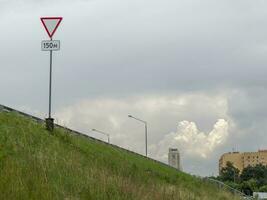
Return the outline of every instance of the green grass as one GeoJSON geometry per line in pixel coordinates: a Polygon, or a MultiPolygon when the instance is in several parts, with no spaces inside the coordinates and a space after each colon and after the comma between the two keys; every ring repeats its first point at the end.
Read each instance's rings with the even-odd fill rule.
{"type": "Polygon", "coordinates": [[[38,123],[14,113],[0,113],[0,199],[43,200],[57,199],[74,200],[78,199],[99,200],[171,200],[192,200],[196,199],[207,200],[232,200],[237,199],[227,192],[218,190],[215,186],[203,182],[199,179],[139,156],[117,148],[79,136],[75,136],[68,133],[62,129],[56,129],[52,135],[46,131],[43,124],[38,123]]]}

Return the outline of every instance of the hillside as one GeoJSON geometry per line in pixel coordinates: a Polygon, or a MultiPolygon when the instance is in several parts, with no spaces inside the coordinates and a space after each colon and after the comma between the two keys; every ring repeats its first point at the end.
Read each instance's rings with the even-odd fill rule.
{"type": "Polygon", "coordinates": [[[0,112],[0,199],[21,199],[25,200],[36,199],[40,200],[61,199],[72,200],[76,199],[107,200],[113,199],[118,200],[164,200],[175,199],[190,200],[197,199],[206,200],[235,199],[232,195],[226,192],[220,191],[214,186],[203,182],[199,179],[139,156],[103,143],[88,139],[84,137],[70,134],[66,130],[57,128],[52,135],[46,131],[43,124],[15,113],[0,112]]]}

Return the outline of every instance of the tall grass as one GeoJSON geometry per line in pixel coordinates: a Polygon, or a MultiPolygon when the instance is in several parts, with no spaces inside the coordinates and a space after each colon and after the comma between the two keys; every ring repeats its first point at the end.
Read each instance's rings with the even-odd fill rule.
{"type": "Polygon", "coordinates": [[[107,145],[88,139],[78,136],[71,135],[62,129],[56,129],[52,135],[44,129],[44,125],[38,123],[14,113],[0,113],[0,199],[44,200],[57,199],[74,200],[78,199],[99,200],[172,200],[228,200],[239,199],[226,192],[218,190],[215,186],[211,185],[191,176],[147,159],[107,145]]]}

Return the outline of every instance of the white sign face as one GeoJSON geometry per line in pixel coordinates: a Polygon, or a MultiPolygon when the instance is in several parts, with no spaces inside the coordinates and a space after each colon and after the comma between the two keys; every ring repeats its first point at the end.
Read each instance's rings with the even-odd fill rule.
{"type": "Polygon", "coordinates": [[[46,41],[42,41],[41,46],[42,51],[56,51],[60,50],[60,41],[58,40],[44,40],[46,41]]]}

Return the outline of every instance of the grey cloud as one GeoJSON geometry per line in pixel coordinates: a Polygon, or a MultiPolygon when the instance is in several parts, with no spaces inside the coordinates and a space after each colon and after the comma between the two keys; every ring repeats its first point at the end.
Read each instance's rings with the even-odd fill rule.
{"type": "MultiPolygon", "coordinates": [[[[262,9],[267,3],[249,3],[249,1],[223,2],[201,1],[182,1],[178,2],[170,1],[152,1],[122,1],[109,2],[103,1],[91,1],[63,2],[59,1],[51,6],[43,0],[43,4],[34,4],[35,9],[30,12],[23,10],[17,10],[8,21],[2,23],[4,29],[9,30],[3,38],[10,37],[17,43],[10,46],[12,53],[8,50],[2,53],[7,57],[3,62],[8,65],[11,72],[16,69],[25,71],[21,74],[25,77],[32,71],[35,76],[44,76],[47,72],[47,57],[44,52],[39,51],[40,39],[47,38],[38,20],[41,14],[59,14],[64,15],[64,21],[56,37],[62,40],[62,51],[55,56],[55,85],[59,100],[64,100],[66,94],[63,89],[68,88],[73,93],[69,99],[81,98],[84,96],[123,94],[127,95],[128,92],[137,93],[150,91],[197,90],[209,89],[213,87],[232,86],[240,87],[249,84],[258,85],[267,84],[264,77],[265,55],[266,30],[263,25],[266,12],[262,9]],[[18,68],[16,62],[12,59],[11,55],[25,66],[18,68]],[[28,51],[24,51],[26,44],[22,41],[26,41],[28,51]],[[17,24],[12,28],[10,24],[17,24]],[[36,73],[37,68],[41,74],[36,73]]],[[[45,91],[45,76],[41,80],[45,91]]],[[[42,85],[38,78],[33,83],[42,85]]],[[[2,43],[7,44],[2,38],[2,43]]]]}
{"type": "MultiPolygon", "coordinates": [[[[139,100],[131,97],[136,96],[145,98],[150,95],[157,99],[165,96],[167,102],[172,101],[168,97],[177,95],[186,96],[190,104],[178,110],[181,114],[173,113],[171,109],[163,109],[162,113],[154,112],[147,115],[151,124],[161,124],[160,128],[152,128],[151,132],[155,132],[154,144],[163,139],[165,135],[173,131],[179,121],[188,120],[196,123],[201,131],[208,133],[219,118],[230,118],[232,122],[229,132],[231,138],[210,157],[215,161],[219,154],[236,146],[243,150],[254,149],[265,144],[266,120],[265,107],[266,97],[266,64],[267,42],[266,13],[267,1],[238,0],[234,1],[192,0],[173,1],[151,0],[116,0],[68,1],[64,0],[50,1],[6,1],[2,0],[0,8],[1,44],[0,53],[1,57],[0,76],[1,103],[15,107],[33,111],[43,118],[46,114],[48,86],[48,54],[40,51],[40,41],[48,38],[39,20],[40,15],[60,15],[65,18],[54,39],[61,39],[62,51],[54,53],[53,112],[59,113],[70,108],[70,113],[63,112],[62,119],[76,112],[77,105],[85,100],[95,105],[95,99],[107,102],[111,99],[125,99],[121,103],[127,106],[120,111],[108,108],[95,118],[94,124],[108,130],[114,130],[116,119],[130,111],[146,116],[142,111],[132,109],[128,106],[129,102],[138,106],[139,100]],[[103,117],[112,111],[113,115],[109,118],[103,117]],[[108,125],[98,122],[99,120],[109,121],[108,125]],[[222,105],[217,105],[218,99],[222,99],[222,105]],[[254,138],[255,144],[250,143],[254,138]],[[193,95],[189,99],[188,94],[193,95]]],[[[88,117],[96,117],[86,113],[78,112],[85,121],[80,123],[76,122],[75,128],[87,131],[86,127],[91,125],[88,117]]],[[[187,166],[191,165],[195,172],[204,173],[200,168],[193,168],[204,160],[193,159],[187,166]]],[[[217,168],[215,162],[205,160],[207,170],[217,168]]],[[[125,121],[118,121],[124,127],[123,131],[130,127],[139,130],[139,125],[124,125],[125,121]]],[[[128,139],[119,132],[115,139],[119,142],[128,139]]],[[[142,149],[142,144],[137,142],[136,146],[128,147],[135,149],[142,149]]],[[[86,104],[91,110],[95,109],[86,104]]],[[[142,139],[139,135],[136,140],[142,139]]],[[[157,100],[156,105],[161,103],[157,100]]]]}

